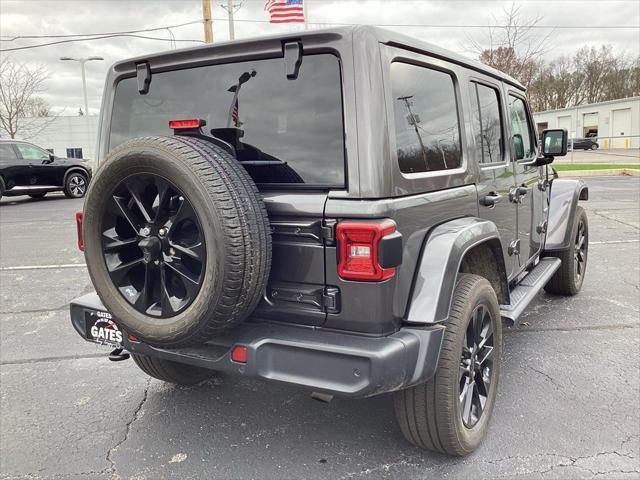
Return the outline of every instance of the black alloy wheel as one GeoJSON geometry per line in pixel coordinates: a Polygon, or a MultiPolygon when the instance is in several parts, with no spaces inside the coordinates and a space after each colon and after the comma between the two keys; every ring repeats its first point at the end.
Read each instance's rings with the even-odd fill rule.
{"type": "Polygon", "coordinates": [[[73,173],[69,178],[67,184],[67,188],[71,196],[75,198],[80,198],[84,196],[86,192],[87,186],[87,182],[84,176],[78,173],[73,173]]]}
{"type": "Polygon", "coordinates": [[[485,305],[481,304],[474,309],[465,334],[460,361],[459,404],[463,423],[468,428],[474,427],[481,417],[489,395],[493,370],[493,329],[491,312],[485,305]]]}
{"type": "Polygon", "coordinates": [[[586,229],[584,220],[580,217],[575,238],[574,257],[574,272],[576,285],[580,283],[586,269],[587,253],[588,244],[586,240],[586,229]]]}
{"type": "Polygon", "coordinates": [[[189,306],[197,296],[204,279],[206,256],[203,230],[199,219],[187,196],[166,179],[156,174],[145,173],[128,176],[118,183],[111,195],[103,217],[102,230],[102,251],[109,276],[123,297],[139,312],[153,317],[166,318],[175,316],[189,306]]]}
{"type": "Polygon", "coordinates": [[[567,248],[557,251],[546,252],[545,256],[560,258],[561,262],[560,266],[548,283],[544,287],[548,293],[564,295],[576,295],[580,290],[584,281],[587,268],[589,235],[587,215],[583,207],[577,206],[573,217],[573,222],[571,228],[571,241],[567,248]]]}

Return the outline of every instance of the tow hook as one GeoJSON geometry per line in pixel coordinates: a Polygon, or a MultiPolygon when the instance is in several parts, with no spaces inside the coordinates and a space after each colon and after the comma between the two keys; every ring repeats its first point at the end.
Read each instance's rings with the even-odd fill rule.
{"type": "Polygon", "coordinates": [[[130,358],[130,354],[122,348],[116,348],[109,354],[108,359],[111,361],[116,362],[126,360],[130,358]]]}

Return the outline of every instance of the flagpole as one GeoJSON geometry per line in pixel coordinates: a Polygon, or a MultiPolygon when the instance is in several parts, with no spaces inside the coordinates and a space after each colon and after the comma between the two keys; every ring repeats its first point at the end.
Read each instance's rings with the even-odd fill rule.
{"type": "Polygon", "coordinates": [[[307,4],[308,0],[303,0],[303,5],[304,25],[304,29],[307,30],[308,30],[308,15],[307,4]]]}

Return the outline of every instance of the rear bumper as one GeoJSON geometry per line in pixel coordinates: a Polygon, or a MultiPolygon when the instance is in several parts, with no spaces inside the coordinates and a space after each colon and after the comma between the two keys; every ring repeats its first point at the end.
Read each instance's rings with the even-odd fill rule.
{"type": "MultiPolygon", "coordinates": [[[[384,337],[370,337],[337,332],[320,328],[295,326],[271,323],[245,322],[223,337],[219,337],[198,348],[166,349],[158,348],[142,343],[129,341],[123,334],[123,347],[131,352],[224,372],[299,385],[321,392],[350,397],[365,397],[401,389],[427,380],[433,376],[437,365],[444,331],[444,326],[433,326],[425,328],[402,328],[394,334],[384,337]],[[243,364],[231,361],[231,349],[237,345],[247,346],[247,363],[243,364]]],[[[96,294],[88,294],[73,301],[70,306],[71,320],[75,329],[83,338],[87,339],[85,317],[88,311],[106,311],[96,294]]]]}

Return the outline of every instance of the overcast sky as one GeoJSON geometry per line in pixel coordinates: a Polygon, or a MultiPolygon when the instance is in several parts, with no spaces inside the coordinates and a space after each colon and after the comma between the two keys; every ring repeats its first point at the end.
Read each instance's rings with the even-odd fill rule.
{"type": "MultiPolygon", "coordinates": [[[[202,0],[0,0],[0,45],[3,49],[45,43],[56,39],[21,39],[7,42],[7,37],[22,35],[60,35],[124,31],[167,26],[202,20],[202,0]]],[[[335,0],[306,0],[308,21],[327,24],[354,23],[381,25],[396,24],[429,24],[429,27],[392,26],[388,27],[469,56],[474,56],[469,46],[469,36],[482,41],[488,28],[470,28],[469,26],[494,24],[493,16],[500,17],[503,8],[509,8],[512,2],[496,0],[453,0],[443,1],[421,0],[335,0]],[[439,29],[433,25],[447,25],[439,29]]],[[[611,44],[616,52],[640,55],[640,0],[592,0],[558,1],[530,0],[516,2],[525,17],[543,16],[540,25],[559,26],[586,26],[578,29],[557,28],[551,32],[551,43],[554,47],[549,56],[572,53],[584,45],[611,44]],[[624,29],[589,28],[587,27],[630,26],[624,29]]],[[[74,116],[83,104],[79,63],[58,61],[61,56],[102,56],[106,60],[86,63],[90,110],[96,114],[99,108],[105,74],[109,65],[121,59],[176,48],[171,42],[130,38],[112,38],[102,40],[86,41],[1,53],[19,61],[43,65],[49,70],[50,76],[44,96],[57,111],[74,116]]],[[[236,39],[302,29],[298,24],[271,25],[263,8],[264,0],[245,0],[235,16],[236,39]]],[[[214,42],[229,39],[226,11],[220,6],[227,0],[212,0],[214,21],[214,42]]],[[[203,40],[203,27],[201,23],[170,29],[176,39],[203,40]]],[[[169,40],[171,34],[166,29],[142,34],[169,40]]],[[[177,42],[177,48],[200,45],[196,42],[177,42]]],[[[549,30],[541,30],[540,35],[546,34],[549,30]]],[[[315,29],[323,25],[309,25],[315,29]]]]}

